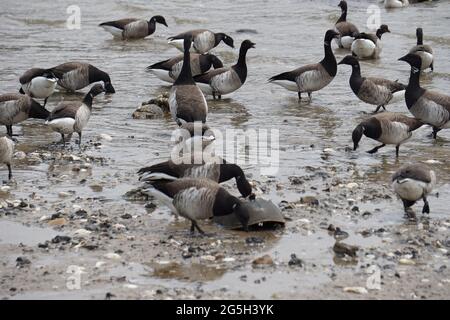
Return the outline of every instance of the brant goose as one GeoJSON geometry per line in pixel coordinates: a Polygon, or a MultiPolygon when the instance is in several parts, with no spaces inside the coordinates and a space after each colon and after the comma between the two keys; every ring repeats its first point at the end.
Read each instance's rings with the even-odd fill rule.
{"type": "Polygon", "coordinates": [[[11,164],[15,146],[13,141],[12,140],[9,136],[5,136],[0,138],[0,163],[6,164],[8,169],[8,179],[11,180],[12,178],[12,171],[11,164]]]}
{"type": "Polygon", "coordinates": [[[378,112],[381,107],[386,111],[385,105],[396,101],[403,97],[406,86],[396,81],[393,81],[381,78],[369,77],[362,77],[359,62],[356,58],[350,55],[346,55],[338,64],[344,64],[352,66],[352,73],[349,80],[350,86],[355,95],[361,100],[367,103],[377,106],[374,113],[378,112]]]}
{"type": "Polygon", "coordinates": [[[205,29],[197,29],[182,33],[178,35],[167,38],[169,39],[168,43],[174,46],[181,51],[183,51],[184,45],[184,40],[187,36],[191,36],[193,44],[192,49],[193,51],[201,54],[209,52],[212,48],[216,47],[222,40],[226,44],[232,48],[234,48],[233,39],[229,36],[224,33],[215,33],[209,30],[205,29]]]}
{"type": "Polygon", "coordinates": [[[350,49],[355,35],[360,33],[355,25],[351,23],[346,20],[347,16],[347,2],[343,0],[337,6],[341,8],[341,15],[334,26],[339,34],[339,38],[337,40],[338,44],[340,48],[350,49]]]}
{"type": "Polygon", "coordinates": [[[392,177],[392,185],[394,190],[403,202],[405,212],[410,218],[415,218],[415,214],[410,207],[415,204],[416,201],[422,199],[424,203],[422,213],[431,213],[427,199],[427,195],[434,189],[436,182],[436,176],[434,171],[429,169],[428,167],[422,164],[411,164],[401,167],[392,177]]]}
{"type": "Polygon", "coordinates": [[[141,168],[138,172],[141,181],[145,181],[153,179],[153,177],[167,175],[176,178],[183,178],[187,177],[194,178],[207,178],[216,182],[221,183],[229,180],[233,178],[236,180],[237,187],[242,196],[246,197],[250,195],[252,191],[252,187],[240,166],[235,164],[229,163],[222,159],[219,163],[209,163],[195,164],[194,161],[195,155],[188,155],[192,161],[187,161],[187,163],[176,163],[170,160],[147,167],[141,168]]]}
{"type": "Polygon", "coordinates": [[[333,38],[337,38],[339,34],[333,30],[328,30],[325,35],[324,40],[324,44],[325,56],[321,62],[304,66],[291,71],[282,73],[272,77],[268,81],[279,85],[290,91],[298,92],[299,101],[301,99],[301,93],[307,92],[311,102],[311,92],[320,90],[329,84],[335,77],[337,70],[336,60],[331,47],[331,42],[333,38]]]}
{"type": "Polygon", "coordinates": [[[111,83],[110,76],[105,72],[88,63],[78,62],[68,62],[59,65],[48,70],[54,73],[58,80],[58,85],[65,89],[73,92],[83,88],[93,83],[101,81],[104,83],[104,87],[107,93],[115,93],[115,90],[111,83]]]}
{"type": "Polygon", "coordinates": [[[32,68],[25,72],[19,79],[21,86],[19,92],[23,94],[28,94],[31,98],[44,99],[44,108],[46,104],[48,97],[52,95],[55,89],[57,83],[57,79],[53,73],[45,69],[39,68],[32,68]]]}
{"type": "Polygon", "coordinates": [[[409,53],[414,53],[420,56],[422,60],[421,70],[426,70],[424,69],[430,68],[433,72],[434,70],[434,64],[433,49],[428,45],[424,45],[423,42],[423,32],[422,28],[417,28],[416,31],[417,41],[417,45],[412,48],[409,53]]]}
{"type": "Polygon", "coordinates": [[[409,53],[398,60],[407,62],[411,67],[409,82],[406,88],[405,98],[406,104],[409,110],[414,117],[433,127],[433,138],[437,139],[437,132],[445,128],[450,128],[450,96],[422,88],[420,85],[420,71],[422,64],[422,60],[419,55],[409,53]]]}
{"type": "Polygon", "coordinates": [[[168,26],[163,16],[158,15],[154,16],[148,21],[142,19],[128,18],[112,21],[104,22],[98,25],[105,30],[111,33],[115,37],[123,39],[142,39],[154,33],[156,29],[156,23],[160,23],[168,27],[168,26]]]}
{"type": "Polygon", "coordinates": [[[373,139],[382,143],[382,145],[375,147],[367,152],[371,154],[375,153],[387,144],[391,144],[396,146],[396,157],[399,156],[399,146],[412,136],[412,132],[422,126],[422,122],[414,118],[411,118],[399,113],[384,112],[371,117],[368,119],[361,122],[354,130],[352,134],[352,138],[354,146],[354,150],[356,150],[363,134],[367,137],[373,139]]]}
{"type": "Polygon", "coordinates": [[[208,111],[208,107],[205,98],[203,94],[192,78],[190,63],[190,52],[189,52],[192,41],[192,37],[188,35],[184,41],[185,48],[184,52],[183,65],[180,73],[177,79],[174,83],[170,91],[169,100],[169,106],[172,117],[179,125],[185,122],[191,122],[200,121],[205,123],[208,111]]]}
{"type": "Polygon", "coordinates": [[[368,33],[363,32],[356,35],[351,47],[352,54],[360,59],[378,59],[382,50],[381,38],[383,34],[390,31],[387,25],[383,24],[377,29],[376,34],[368,33]]]}
{"type": "Polygon", "coordinates": [[[52,130],[61,134],[63,145],[65,145],[65,135],[69,135],[69,139],[74,132],[77,132],[79,136],[79,145],[81,148],[81,142],[82,130],[86,125],[91,115],[93,98],[105,90],[101,84],[95,84],[85,96],[82,102],[61,102],[50,114],[47,119],[46,124],[49,125],[52,130]]]}
{"type": "MultiPolygon", "coordinates": [[[[170,59],[158,62],[146,68],[160,79],[167,82],[173,83],[178,77],[181,71],[183,63],[183,59],[184,55],[182,54],[177,56],[170,59]]],[[[203,54],[191,53],[190,58],[191,69],[192,77],[206,72],[213,66],[215,70],[216,69],[224,67],[222,61],[216,56],[212,54],[203,54]]]]}
{"type": "Polygon", "coordinates": [[[171,209],[175,213],[191,221],[191,233],[194,233],[196,228],[202,234],[206,234],[198,225],[198,220],[211,218],[215,216],[223,216],[235,214],[243,226],[244,230],[248,231],[249,211],[248,207],[243,205],[242,201],[229,193],[216,182],[205,178],[189,178],[175,179],[176,178],[156,178],[152,181],[146,181],[151,186],[143,191],[146,193],[153,196],[171,209]]]}
{"type": "Polygon", "coordinates": [[[236,64],[230,67],[225,67],[213,70],[203,74],[194,77],[194,80],[197,84],[204,94],[212,95],[214,100],[217,96],[221,100],[221,96],[235,91],[241,87],[245,83],[247,75],[246,55],[248,50],[251,48],[255,48],[255,44],[249,40],[244,40],[241,44],[238,60],[236,64]]]}
{"type": "Polygon", "coordinates": [[[19,123],[29,118],[45,119],[49,116],[49,112],[37,102],[28,95],[19,94],[15,93],[7,94],[0,95],[0,125],[5,125],[7,130],[7,134],[11,137],[13,136],[13,132],[12,125],[19,123]]]}

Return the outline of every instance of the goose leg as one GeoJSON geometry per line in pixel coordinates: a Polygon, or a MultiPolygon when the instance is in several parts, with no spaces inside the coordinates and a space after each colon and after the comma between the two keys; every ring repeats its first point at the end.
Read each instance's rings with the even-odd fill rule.
{"type": "Polygon", "coordinates": [[[310,103],[312,100],[312,93],[310,92],[308,92],[308,96],[310,103]]]}
{"type": "Polygon", "coordinates": [[[13,134],[12,125],[6,125],[7,133],[12,139],[13,134]]]}
{"type": "Polygon", "coordinates": [[[433,130],[432,135],[433,139],[437,139],[437,133],[442,129],[436,128],[438,127],[433,127],[433,130]]]}
{"type": "Polygon", "coordinates": [[[195,231],[195,225],[194,221],[191,221],[191,225],[190,230],[191,235],[194,235],[195,231]]]}
{"type": "Polygon", "coordinates": [[[302,92],[298,92],[298,97],[300,102],[302,100],[301,93],[302,92]]]}
{"type": "Polygon", "coordinates": [[[9,180],[11,180],[13,176],[12,173],[12,171],[11,164],[7,164],[9,174],[8,176],[9,180]]]}
{"type": "Polygon", "coordinates": [[[382,107],[385,109],[383,110],[387,110],[385,108],[383,105],[381,105],[377,106],[377,107],[373,113],[375,114],[378,113],[379,109],[382,107]]]}
{"type": "Polygon", "coordinates": [[[81,139],[82,135],[81,130],[79,133],[78,131],[79,138],[79,142],[78,143],[80,149],[81,147],[81,139]]]}
{"type": "Polygon", "coordinates": [[[381,148],[385,146],[385,144],[382,144],[382,145],[375,147],[372,149],[368,151],[366,152],[370,154],[376,153],[380,148],[381,148]]]}
{"type": "Polygon", "coordinates": [[[45,107],[48,99],[48,97],[44,99],[44,102],[43,107],[45,107]]]}
{"type": "Polygon", "coordinates": [[[416,216],[414,212],[411,207],[414,203],[414,201],[411,201],[402,199],[404,207],[405,214],[406,214],[409,219],[416,219],[416,216]]]}
{"type": "Polygon", "coordinates": [[[430,212],[429,204],[425,195],[423,197],[424,206],[423,207],[422,213],[426,213],[429,214],[430,212]]]}
{"type": "Polygon", "coordinates": [[[63,138],[61,140],[64,147],[65,145],[65,136],[62,132],[61,134],[61,138],[63,138]]]}
{"type": "Polygon", "coordinates": [[[398,159],[399,155],[399,149],[400,145],[397,145],[396,148],[396,156],[398,159]]]}
{"type": "Polygon", "coordinates": [[[214,91],[212,94],[213,96],[213,100],[216,100],[216,96],[214,91]]]}
{"type": "Polygon", "coordinates": [[[431,71],[435,72],[434,71],[434,62],[432,62],[430,66],[431,71]]]}
{"type": "Polygon", "coordinates": [[[220,101],[222,98],[222,97],[219,93],[218,98],[220,101]]]}

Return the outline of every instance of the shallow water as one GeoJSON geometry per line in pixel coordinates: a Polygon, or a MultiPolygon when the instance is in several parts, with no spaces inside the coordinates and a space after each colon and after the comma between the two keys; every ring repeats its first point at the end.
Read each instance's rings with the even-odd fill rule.
{"type": "MultiPolygon", "coordinates": [[[[84,174],[92,181],[100,181],[104,189],[94,194],[88,184],[79,186],[80,174],[61,181],[52,179],[54,173],[63,172],[68,168],[52,168],[48,164],[30,165],[21,160],[14,167],[15,178],[20,188],[14,191],[16,198],[26,197],[35,186],[41,186],[39,193],[50,201],[57,201],[59,191],[75,190],[80,197],[99,196],[130,211],[145,212],[141,204],[125,202],[122,197],[125,192],[137,185],[136,171],[142,166],[167,159],[170,151],[170,134],[175,125],[170,118],[154,120],[134,120],[130,116],[139,104],[168,89],[155,77],[145,71],[146,66],[178,54],[177,50],[166,44],[166,37],[191,29],[202,27],[227,33],[234,38],[236,47],[246,38],[256,43],[256,48],[249,51],[247,58],[249,68],[247,81],[242,88],[222,101],[208,100],[209,110],[208,122],[213,128],[278,129],[280,137],[280,168],[275,178],[279,183],[288,183],[288,176],[305,174],[305,167],[354,166],[356,181],[387,185],[391,174],[403,163],[436,160],[438,164],[430,165],[437,171],[439,197],[431,200],[432,214],[437,217],[444,217],[450,198],[448,184],[450,177],[450,130],[442,130],[436,142],[427,136],[431,131],[428,127],[419,129],[400,150],[400,158],[396,161],[394,148],[387,146],[374,155],[365,154],[377,143],[363,138],[358,152],[347,152],[345,148],[351,146],[351,130],[375,108],[359,101],[352,93],[348,83],[351,67],[339,66],[337,76],[329,86],[314,95],[312,103],[299,105],[296,94],[266,82],[270,76],[309,63],[321,61],[323,53],[323,36],[327,28],[332,28],[340,13],[336,1],[217,1],[145,1],[76,1],[81,9],[81,30],[69,30],[65,27],[66,9],[74,1],[25,1],[19,6],[12,0],[2,0],[0,4],[0,84],[1,92],[17,92],[19,75],[31,67],[49,67],[71,60],[87,61],[110,73],[117,94],[96,97],[92,118],[83,134],[86,142],[105,132],[113,137],[112,142],[103,142],[102,149],[85,151],[94,156],[102,156],[108,159],[108,166],[96,166],[84,174]],[[161,13],[166,19],[169,29],[159,24],[155,34],[144,40],[124,42],[113,40],[109,34],[97,26],[100,22],[126,17],[148,17],[161,13]],[[332,148],[336,151],[327,159],[321,158],[323,148],[332,148]],[[237,29],[253,29],[258,33],[237,33],[237,29]]],[[[388,24],[392,33],[383,35],[383,53],[377,62],[362,62],[362,74],[408,82],[409,66],[396,60],[405,54],[415,43],[415,28],[420,25],[424,30],[424,42],[433,46],[435,53],[435,72],[423,76],[422,85],[448,94],[450,85],[450,37],[444,32],[450,25],[450,1],[437,1],[430,3],[413,5],[405,9],[387,11],[381,7],[382,23],[388,24]]],[[[328,253],[332,241],[317,235],[318,250],[297,245],[307,238],[287,232],[273,246],[270,253],[287,258],[292,251],[302,252],[310,260],[326,263],[331,257],[328,253]]],[[[14,131],[25,134],[16,148],[27,152],[47,147],[60,138],[38,121],[30,121],[21,126],[16,126],[14,131]]],[[[376,206],[387,209],[370,225],[402,224],[402,208],[400,202],[381,200],[376,206]]],[[[351,1],[347,18],[364,31],[367,6],[379,1],[351,1]]],[[[227,65],[236,62],[238,51],[222,44],[213,50],[227,65]]],[[[81,99],[82,94],[71,95],[57,93],[48,100],[49,109],[64,99],[81,99]]],[[[356,226],[347,217],[333,217],[346,229],[363,228],[364,221],[356,226]]],[[[235,274],[220,273],[218,282],[211,282],[210,287],[218,287],[231,281],[235,274]]],[[[257,165],[248,165],[246,170],[254,180],[264,180],[257,165]]],[[[277,195],[274,191],[272,200],[277,203],[283,199],[298,200],[300,195],[293,193],[277,195]]],[[[258,297],[269,298],[270,294],[250,286],[246,290],[258,297]]],[[[387,108],[391,111],[407,112],[406,106],[401,102],[387,108]]],[[[338,62],[348,52],[334,48],[338,62]]],[[[350,241],[364,246],[366,242],[354,235],[350,241]]],[[[161,226],[166,224],[167,214],[161,217],[161,226]]],[[[285,275],[284,282],[289,283],[289,275],[285,275]]]]}

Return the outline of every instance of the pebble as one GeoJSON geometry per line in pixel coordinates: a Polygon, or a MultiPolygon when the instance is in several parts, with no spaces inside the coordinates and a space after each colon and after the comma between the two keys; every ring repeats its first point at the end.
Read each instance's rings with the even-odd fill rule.
{"type": "Polygon", "coordinates": [[[415,265],[416,263],[416,262],[410,259],[404,258],[400,259],[399,260],[399,264],[406,265],[415,265]]]}
{"type": "Polygon", "coordinates": [[[67,236],[62,236],[58,235],[54,237],[51,241],[51,242],[56,244],[57,243],[67,243],[71,241],[71,237],[67,236]]]}
{"type": "Polygon", "coordinates": [[[113,139],[110,135],[103,133],[98,136],[99,140],[112,141],[113,139]]]}
{"type": "Polygon", "coordinates": [[[119,254],[115,253],[108,253],[103,256],[107,259],[114,260],[120,260],[121,258],[121,256],[119,254]]]}
{"type": "Polygon", "coordinates": [[[339,241],[336,241],[335,245],[333,247],[333,251],[338,254],[344,255],[344,254],[352,257],[356,257],[356,252],[360,249],[356,246],[349,245],[339,241]]]}
{"type": "Polygon", "coordinates": [[[47,223],[50,225],[54,226],[58,226],[65,225],[67,222],[65,218],[57,218],[52,220],[51,220],[47,223]]]}
{"type": "Polygon", "coordinates": [[[294,266],[303,267],[303,261],[296,256],[296,254],[291,254],[291,258],[288,263],[289,266],[294,267],[294,266]]]}
{"type": "Polygon", "coordinates": [[[306,204],[312,206],[317,206],[319,205],[319,201],[316,197],[312,196],[305,196],[301,198],[300,201],[302,204],[306,204]]]}
{"type": "Polygon", "coordinates": [[[96,261],[95,268],[98,269],[104,266],[105,264],[106,266],[106,262],[102,261],[98,261],[97,263],[96,261]]]}
{"type": "Polygon", "coordinates": [[[345,292],[359,294],[367,294],[368,292],[366,288],[362,287],[344,287],[343,290],[345,292]]]}
{"type": "Polygon", "coordinates": [[[26,158],[26,153],[22,151],[19,151],[14,154],[14,158],[21,160],[26,158]]]}
{"type": "Polygon", "coordinates": [[[200,257],[201,260],[210,261],[215,261],[216,259],[216,257],[211,255],[205,255],[200,257]]]}
{"type": "Polygon", "coordinates": [[[358,183],[352,182],[350,184],[349,182],[346,186],[346,188],[351,189],[356,188],[358,187],[358,183]]]}
{"type": "Polygon", "coordinates": [[[272,265],[274,264],[273,260],[270,256],[266,254],[266,255],[259,257],[253,260],[253,263],[252,261],[253,266],[259,266],[272,265]]]}
{"type": "Polygon", "coordinates": [[[72,194],[71,193],[62,191],[63,192],[59,192],[58,195],[59,197],[63,198],[70,197],[72,194]]]}
{"type": "Polygon", "coordinates": [[[16,258],[16,267],[21,268],[23,267],[31,264],[31,261],[27,258],[23,256],[16,258]]]}
{"type": "Polygon", "coordinates": [[[0,189],[1,192],[5,193],[9,193],[11,189],[11,187],[9,186],[1,186],[0,189]]]}
{"type": "Polygon", "coordinates": [[[137,289],[138,287],[137,285],[133,284],[124,284],[123,287],[129,289],[137,289]]]}
{"type": "Polygon", "coordinates": [[[84,229],[77,229],[74,233],[74,235],[81,237],[85,237],[89,236],[92,232],[88,230],[84,229]]]}

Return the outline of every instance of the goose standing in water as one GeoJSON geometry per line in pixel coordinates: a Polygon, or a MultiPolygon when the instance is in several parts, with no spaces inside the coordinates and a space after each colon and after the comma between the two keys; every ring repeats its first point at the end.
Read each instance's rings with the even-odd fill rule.
{"type": "Polygon", "coordinates": [[[29,118],[44,119],[48,118],[49,112],[37,102],[29,96],[27,95],[13,93],[11,94],[6,94],[0,95],[0,125],[5,125],[7,130],[7,134],[11,137],[13,136],[13,130],[12,125],[19,123],[29,118]]]}
{"type": "Polygon", "coordinates": [[[411,118],[399,113],[394,113],[386,112],[374,116],[361,122],[354,130],[352,134],[352,138],[354,145],[354,150],[356,150],[363,135],[369,138],[373,139],[382,143],[382,145],[375,147],[367,152],[371,154],[375,153],[387,144],[391,144],[396,146],[396,157],[399,157],[399,147],[412,136],[413,131],[421,127],[423,123],[415,118],[411,118]]]}
{"type": "Polygon", "coordinates": [[[414,164],[401,167],[392,177],[392,185],[394,190],[403,202],[405,212],[410,218],[415,218],[415,214],[410,207],[415,204],[418,200],[422,199],[424,203],[422,213],[430,213],[429,202],[428,204],[427,195],[431,193],[436,184],[436,176],[434,171],[429,169],[428,167],[422,164],[414,164]]]}
{"type": "Polygon", "coordinates": [[[115,90],[111,83],[110,76],[105,72],[88,63],[78,62],[68,62],[59,65],[50,69],[49,69],[58,79],[57,85],[65,89],[74,92],[87,86],[93,83],[102,81],[104,83],[104,87],[107,93],[115,93],[115,90]]]}
{"type": "Polygon", "coordinates": [[[28,94],[30,97],[38,99],[44,99],[44,107],[46,106],[47,100],[53,93],[55,89],[57,83],[57,79],[52,72],[45,69],[39,68],[32,68],[27,71],[21,76],[19,80],[21,85],[19,92],[23,94],[28,94]]]}
{"type": "Polygon", "coordinates": [[[174,83],[170,91],[169,100],[169,106],[172,117],[179,125],[185,122],[191,122],[200,121],[205,123],[208,111],[208,107],[204,96],[202,92],[193,80],[190,63],[190,47],[193,39],[188,34],[184,41],[185,50],[184,51],[183,65],[180,73],[177,79],[174,83]]]}
{"type": "Polygon", "coordinates": [[[422,28],[416,28],[417,45],[412,48],[409,53],[411,53],[416,54],[420,56],[422,60],[421,70],[426,70],[424,69],[430,68],[433,72],[434,70],[434,62],[433,49],[428,45],[424,45],[423,42],[423,32],[422,28]]]}
{"type": "Polygon", "coordinates": [[[168,43],[174,46],[182,52],[184,47],[184,39],[188,36],[192,37],[192,42],[193,42],[191,50],[194,52],[202,54],[208,52],[215,47],[222,41],[230,47],[234,49],[234,42],[232,38],[224,33],[215,33],[209,30],[205,29],[198,29],[194,30],[191,30],[169,38],[169,42],[168,43]]]}
{"type": "Polygon", "coordinates": [[[140,19],[131,18],[127,18],[113,21],[104,22],[98,25],[105,30],[111,33],[113,37],[120,38],[124,40],[129,39],[142,39],[154,33],[156,29],[156,23],[159,23],[168,27],[168,26],[163,16],[158,15],[154,16],[148,21],[140,19]]]}
{"type": "Polygon", "coordinates": [[[11,180],[12,178],[12,169],[11,167],[12,159],[14,152],[15,145],[11,138],[9,136],[5,136],[0,138],[0,163],[6,164],[8,169],[8,179],[11,180]]]}
{"type": "Polygon", "coordinates": [[[192,234],[197,230],[202,234],[206,234],[198,225],[198,220],[207,219],[217,216],[222,216],[235,214],[243,226],[244,230],[248,231],[249,212],[240,199],[230,194],[216,182],[209,179],[202,178],[198,179],[192,178],[173,179],[164,178],[166,179],[157,178],[153,181],[147,181],[151,186],[143,192],[153,196],[171,209],[175,213],[191,221],[191,226],[190,230],[192,234]]]}
{"type": "MultiPolygon", "coordinates": [[[[160,79],[167,82],[173,83],[178,77],[181,71],[183,63],[183,59],[184,55],[182,54],[173,58],[159,62],[146,68],[160,79]]],[[[190,56],[191,72],[193,77],[200,74],[207,72],[212,66],[216,69],[224,67],[222,61],[216,56],[212,54],[203,54],[191,53],[190,56]]]]}
{"type": "MultiPolygon", "coordinates": [[[[246,197],[250,195],[252,191],[252,187],[246,177],[240,166],[230,163],[226,163],[224,159],[219,163],[208,163],[196,164],[192,161],[188,161],[188,163],[175,163],[171,160],[170,160],[147,167],[141,168],[137,173],[141,175],[140,180],[144,182],[152,179],[156,176],[166,177],[166,175],[174,178],[183,178],[187,177],[194,178],[207,178],[216,182],[221,183],[229,180],[233,178],[236,180],[237,187],[242,196],[246,197]]],[[[188,155],[192,160],[196,155],[188,155]]]]}
{"type": "Polygon", "coordinates": [[[354,36],[360,32],[355,25],[347,21],[347,2],[343,0],[337,5],[341,8],[341,15],[337,22],[336,21],[335,27],[339,34],[339,38],[337,40],[340,48],[350,49],[351,45],[354,40],[354,36]]]}
{"type": "Polygon", "coordinates": [[[352,54],[360,59],[378,59],[381,53],[382,49],[381,37],[385,33],[391,33],[387,25],[383,24],[377,29],[376,34],[368,33],[360,33],[356,35],[351,47],[352,54]]]}
{"type": "Polygon", "coordinates": [[[384,0],[384,7],[387,8],[398,8],[405,7],[409,5],[409,1],[407,0],[384,0]]]}
{"type": "Polygon", "coordinates": [[[404,95],[406,86],[396,81],[393,81],[381,78],[369,77],[362,77],[361,74],[359,61],[354,56],[348,55],[337,64],[344,64],[352,66],[352,73],[349,82],[352,90],[359,99],[367,103],[378,106],[374,112],[374,114],[378,112],[381,107],[386,111],[385,105],[400,100],[404,95]]]}
{"type": "Polygon", "coordinates": [[[333,38],[337,38],[339,35],[335,30],[328,30],[325,35],[324,40],[324,46],[325,56],[319,63],[311,64],[301,67],[291,71],[279,74],[270,78],[269,82],[277,84],[285,88],[290,91],[298,92],[299,101],[301,98],[301,94],[306,92],[308,95],[311,102],[312,92],[320,90],[329,84],[335,77],[337,70],[337,63],[331,47],[331,42],[333,38]]]}
{"type": "Polygon", "coordinates": [[[92,111],[93,98],[99,94],[106,91],[101,84],[95,84],[85,96],[82,102],[61,102],[49,115],[46,123],[52,130],[61,134],[63,146],[65,143],[65,135],[69,135],[69,138],[75,131],[79,136],[79,145],[81,148],[81,141],[82,131],[89,119],[92,111]]]}
{"type": "Polygon", "coordinates": [[[213,70],[203,74],[194,77],[194,80],[197,84],[204,94],[212,95],[214,99],[218,97],[220,100],[222,95],[228,94],[233,92],[240,88],[245,83],[247,75],[246,54],[250,48],[255,48],[255,44],[249,40],[244,40],[241,45],[238,60],[236,64],[230,67],[225,67],[213,70]]]}
{"type": "Polygon", "coordinates": [[[433,91],[424,89],[420,85],[420,71],[422,63],[422,59],[419,55],[409,53],[398,60],[407,62],[411,67],[409,82],[406,88],[405,99],[407,107],[413,116],[426,124],[432,126],[433,130],[432,136],[436,140],[438,131],[450,128],[450,96],[433,91]]]}

